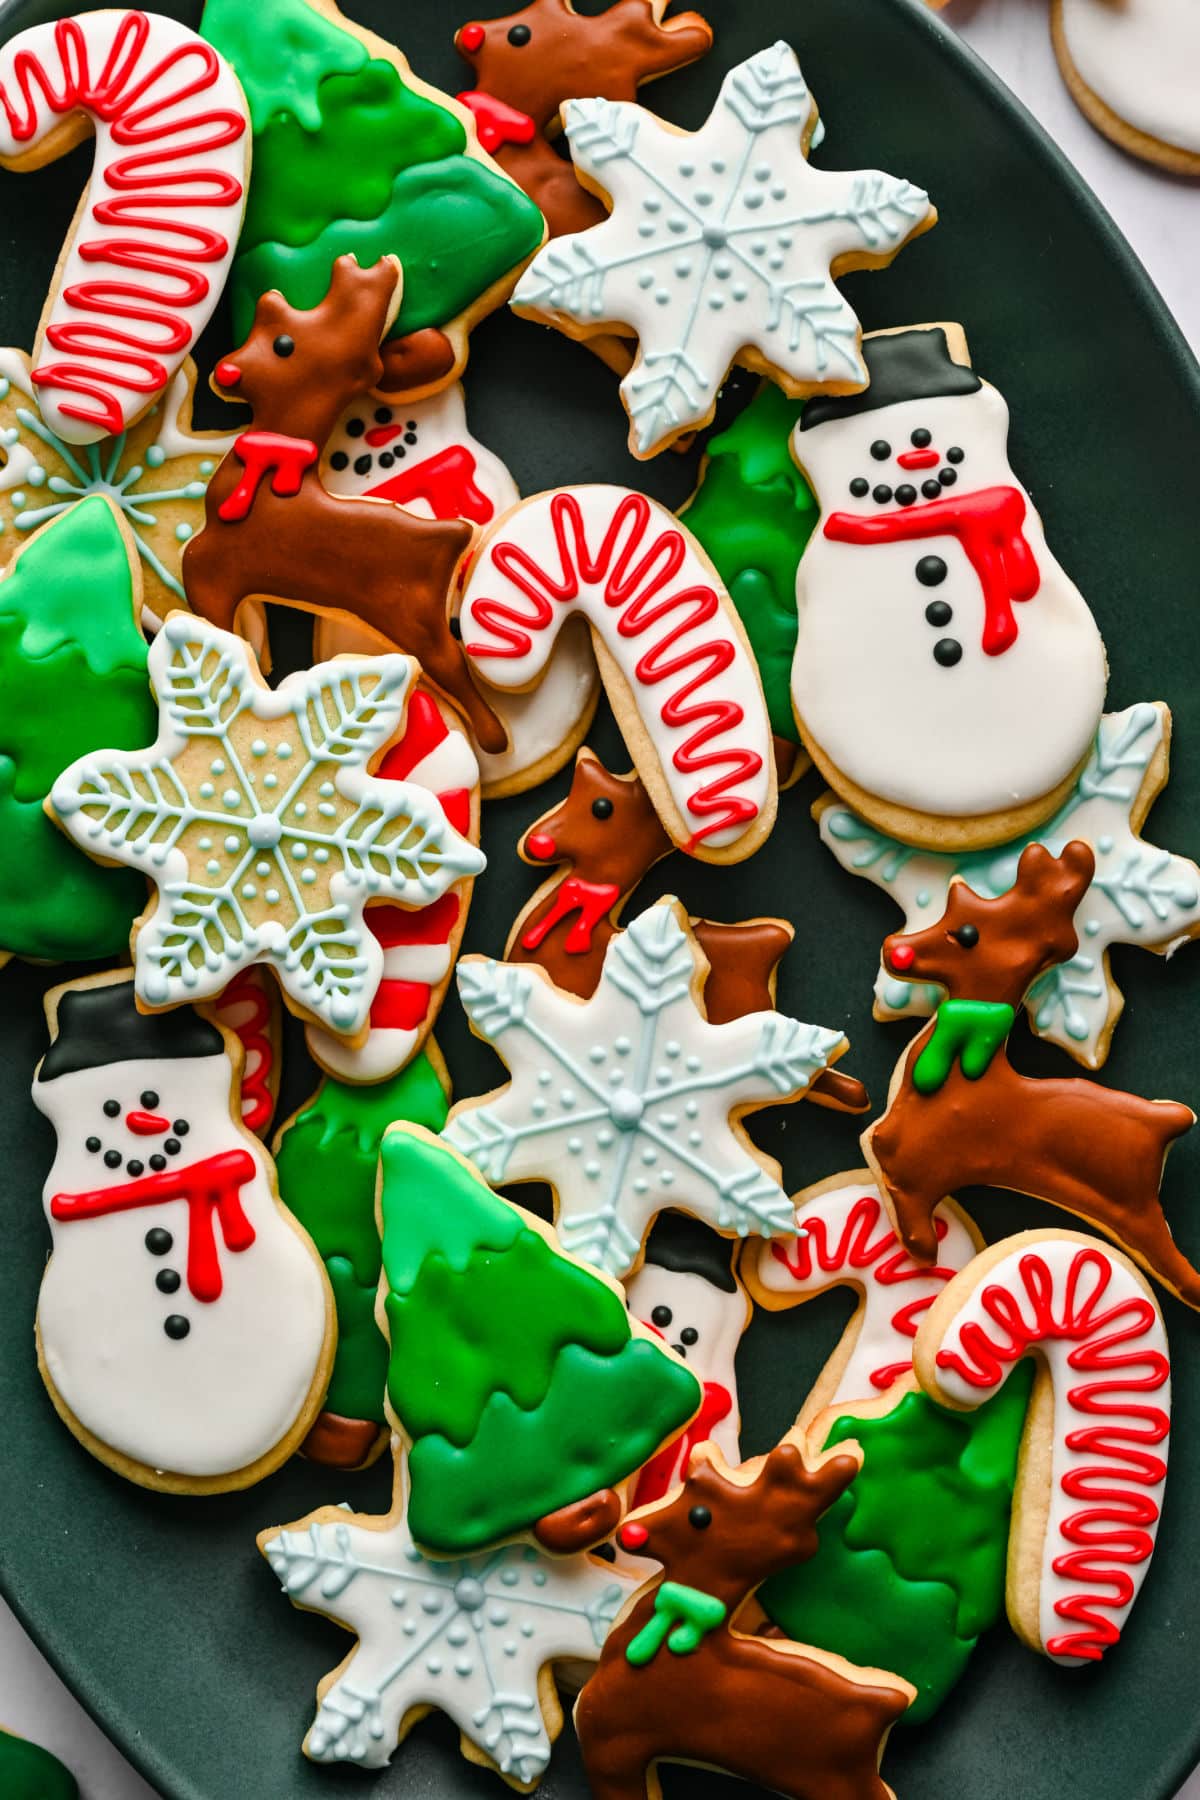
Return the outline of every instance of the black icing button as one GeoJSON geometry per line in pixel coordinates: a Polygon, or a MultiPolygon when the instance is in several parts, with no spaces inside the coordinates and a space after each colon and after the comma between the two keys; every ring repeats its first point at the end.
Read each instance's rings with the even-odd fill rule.
{"type": "Polygon", "coordinates": [[[944,628],[950,623],[953,616],[953,610],[949,603],[943,600],[937,600],[929,603],[925,609],[925,619],[933,627],[944,628]]]}
{"type": "Polygon", "coordinates": [[[153,1227],[146,1233],[144,1241],[147,1249],[152,1255],[159,1256],[167,1254],[173,1246],[174,1240],[170,1231],[161,1227],[153,1227]]]}
{"type": "Polygon", "coordinates": [[[961,643],[953,638],[942,638],[935,644],[933,653],[936,661],[940,666],[949,668],[955,665],[961,660],[963,652],[961,643]]]}
{"type": "Polygon", "coordinates": [[[164,1330],[166,1335],[176,1342],[186,1338],[190,1331],[190,1323],[187,1318],[181,1315],[169,1315],[164,1322],[164,1330]]]}
{"type": "Polygon", "coordinates": [[[948,571],[946,562],[940,557],[935,555],[928,555],[921,558],[916,565],[917,580],[926,587],[934,587],[940,585],[945,579],[948,571]]]}
{"type": "Polygon", "coordinates": [[[166,1268],[159,1271],[156,1277],[156,1286],[163,1294],[171,1294],[177,1291],[181,1284],[181,1278],[178,1272],[173,1269],[166,1268]]]}

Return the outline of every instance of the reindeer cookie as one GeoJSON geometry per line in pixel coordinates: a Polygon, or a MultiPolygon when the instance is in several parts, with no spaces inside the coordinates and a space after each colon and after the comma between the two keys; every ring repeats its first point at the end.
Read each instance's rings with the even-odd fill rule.
{"type": "Polygon", "coordinates": [[[238,1041],[188,1006],[161,1016],[138,1011],[130,972],[117,970],[50,991],[46,1004],[52,1044],[37,1069],[32,1097],[56,1130],[57,1149],[43,1195],[53,1245],[38,1297],[37,1340],[40,1371],[58,1413],[83,1446],[122,1476],[169,1493],[213,1493],[246,1487],[276,1469],[303,1439],[321,1402],[333,1353],[333,1306],[313,1244],[278,1201],[271,1159],[235,1115],[238,1041]]]}
{"type": "Polygon", "coordinates": [[[933,1214],[942,1195],[967,1185],[991,1185],[1025,1193],[1076,1214],[1102,1230],[1184,1302],[1200,1309],[1200,1274],[1175,1243],[1159,1198],[1164,1161],[1171,1143],[1196,1123],[1193,1109],[1174,1101],[1148,1100],[1080,1079],[1036,1079],[1017,1074],[1007,1059],[1006,1042],[1029,986],[1053,963],[1068,959],[1078,947],[1073,915],[1095,872],[1090,846],[1071,841],[1058,858],[1036,843],[1022,853],[1014,886],[999,898],[981,899],[959,878],[950,884],[944,916],[925,930],[886,938],[883,963],[892,976],[933,984],[946,993],[934,1016],[905,1051],[893,1075],[887,1109],[863,1134],[862,1144],[907,1249],[926,1262],[937,1254],[933,1214]]]}
{"type": "Polygon", "coordinates": [[[731,1471],[711,1444],[694,1451],[687,1478],[668,1498],[627,1518],[617,1535],[622,1551],[656,1560],[662,1567],[620,1612],[605,1641],[598,1665],[576,1703],[574,1719],[594,1800],[661,1800],[659,1765],[672,1762],[720,1769],[795,1800],[895,1800],[878,1770],[888,1733],[914,1697],[915,1689],[902,1678],[791,1641],[747,1635],[738,1622],[748,1599],[770,1574],[818,1554],[817,1521],[856,1477],[862,1456],[853,1443],[811,1463],[796,1440],[786,1439],[768,1454],[731,1471]]]}
{"type": "Polygon", "coordinates": [[[719,390],[733,363],[759,369],[793,394],[854,392],[866,385],[858,320],[835,286],[834,277],[852,269],[885,266],[909,240],[935,224],[937,215],[924,191],[878,171],[827,172],[807,162],[818,111],[791,47],[777,41],[726,74],[715,109],[699,132],[682,133],[630,101],[572,100],[562,110],[577,174],[611,209],[603,223],[547,244],[523,275],[513,295],[513,308],[579,338],[615,331],[638,339],[639,355],[621,384],[633,455],[646,459],[712,418],[719,390]]]}
{"type": "Polygon", "coordinates": [[[771,831],[777,809],[777,784],[769,723],[758,673],[739,619],[716,574],[684,527],[660,503],[631,490],[605,484],[549,491],[524,501],[496,525],[474,552],[460,610],[464,644],[469,662],[495,686],[517,692],[537,686],[568,614],[587,619],[604,683],[640,776],[671,841],[701,860],[736,862],[751,854],[771,831]]]}
{"type": "Polygon", "coordinates": [[[821,518],[806,547],[797,574],[798,631],[792,673],[792,700],[803,743],[832,788],[875,826],[906,842],[947,852],[1006,842],[1039,825],[1067,798],[1093,743],[1103,708],[1107,671],[1103,643],[1085,600],[1053,557],[1028,496],[1007,463],[1007,405],[970,367],[960,327],[930,326],[871,335],[862,348],[871,383],[863,393],[843,398],[819,396],[806,404],[793,437],[793,454],[820,501],[821,518]]]}
{"type": "Polygon", "coordinates": [[[921,1325],[915,1353],[916,1368],[926,1390],[943,1405],[970,1412],[998,1393],[1023,1358],[1036,1356],[1038,1371],[1023,1442],[1008,1561],[1008,1613],[1013,1628],[1026,1644],[1068,1667],[1098,1660],[1117,1642],[1151,1564],[1166,1479],[1171,1398],[1170,1359],[1161,1311],[1146,1282],[1121,1253],[1074,1232],[1029,1231],[989,1247],[948,1285],[921,1325]]]}

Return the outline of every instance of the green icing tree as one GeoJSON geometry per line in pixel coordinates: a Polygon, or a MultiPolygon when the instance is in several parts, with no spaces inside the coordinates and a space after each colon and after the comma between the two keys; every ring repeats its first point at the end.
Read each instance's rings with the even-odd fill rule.
{"type": "Polygon", "coordinates": [[[61,1762],[49,1752],[25,1739],[0,1728],[0,1792],[6,1800],[79,1800],[79,1790],[74,1778],[61,1762]]]}
{"type": "Polygon", "coordinates": [[[148,681],[146,645],[135,622],[138,585],[131,553],[112,506],[99,496],[88,498],[41,529],[21,549],[0,585],[0,836],[7,868],[21,876],[6,883],[0,901],[0,952],[53,961],[97,958],[128,950],[131,924],[146,906],[146,882],[133,871],[105,868],[91,862],[47,818],[42,803],[60,772],[78,757],[103,748],[137,749],[154,740],[157,716],[148,681]]]}
{"type": "Polygon", "coordinates": [[[391,335],[400,336],[429,326],[445,327],[538,248],[544,230],[541,212],[514,183],[467,151],[467,134],[458,115],[409,83],[407,65],[374,54],[355,32],[302,0],[207,0],[201,32],[232,64],[248,97],[254,135],[248,209],[230,284],[235,334],[246,336],[258,296],[278,287],[295,307],[313,307],[325,295],[334,258],[351,251],[365,267],[389,252],[400,256],[404,276],[402,304],[391,335]]]}
{"type": "Polygon", "coordinates": [[[445,1124],[449,1101],[431,1058],[422,1052],[391,1080],[375,1085],[348,1085],[327,1077],[311,1102],[287,1125],[275,1149],[280,1196],[314,1241],[328,1271],[337,1311],[338,1345],[324,1410],[344,1418],[386,1424],[383,1403],[387,1374],[387,1345],[374,1316],[382,1260],[375,1208],[377,1163],[383,1134],[395,1120],[409,1120],[436,1132],[445,1124]]]}
{"type": "Polygon", "coordinates": [[[980,1634],[994,1623],[1004,1607],[1009,1518],[1032,1369],[1018,1370],[1000,1393],[972,1414],[946,1411],[920,1392],[907,1392],[894,1409],[876,1418],[840,1417],[829,1434],[826,1448],[854,1438],[864,1450],[863,1466],[856,1480],[819,1522],[820,1554],[773,1578],[758,1591],[763,1608],[790,1636],[864,1666],[884,1668],[907,1677],[919,1691],[903,1722],[920,1724],[938,1709],[963,1672],[980,1634]]]}
{"type": "Polygon", "coordinates": [[[772,382],[765,382],[750,404],[727,430],[711,441],[701,485],[681,516],[718,570],[744,625],[760,669],[773,732],[792,743],[799,742],[790,698],[790,673],[797,632],[795,586],[797,566],[819,515],[815,499],[791,457],[789,443],[803,403],[788,399],[772,382]]]}
{"type": "Polygon", "coordinates": [[[694,1415],[701,1397],[697,1378],[652,1340],[634,1332],[620,1292],[601,1275],[565,1256],[525,1213],[492,1192],[475,1170],[433,1137],[400,1126],[386,1135],[381,1149],[384,1291],[390,1345],[388,1396],[393,1413],[411,1440],[409,1521],[416,1540],[437,1551],[461,1554],[531,1527],[538,1519],[617,1483],[634,1472],[694,1415]]]}

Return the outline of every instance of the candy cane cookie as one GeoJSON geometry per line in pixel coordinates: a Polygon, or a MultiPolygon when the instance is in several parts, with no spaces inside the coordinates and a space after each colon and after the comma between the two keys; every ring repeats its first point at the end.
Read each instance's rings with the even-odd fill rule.
{"type": "Polygon", "coordinates": [[[973,1410],[999,1391],[1022,1358],[1034,1353],[1040,1364],[1025,1428],[1009,1545],[1007,1600],[1010,1623],[1025,1643],[1067,1667],[1098,1660],[1116,1643],[1150,1566],[1161,1512],[1167,1469],[1171,1393],[1169,1349],[1160,1308],[1148,1285],[1126,1257],[1110,1246],[1075,1232],[1045,1230],[1021,1233],[989,1248],[948,1284],[919,1330],[914,1360],[920,1382],[936,1401],[955,1410],[973,1410]]]}
{"type": "Polygon", "coordinates": [[[769,835],[778,802],[770,725],[760,679],[742,624],[714,568],[684,526],[660,503],[625,488],[599,484],[552,490],[527,499],[498,521],[475,550],[462,600],[462,638],[468,656],[478,673],[495,687],[520,692],[540,682],[564,622],[580,614],[588,621],[607,694],[640,775],[673,844],[703,861],[741,862],[769,835]]]}
{"type": "Polygon", "coordinates": [[[933,1264],[916,1263],[895,1236],[883,1199],[870,1171],[864,1169],[837,1174],[796,1194],[797,1237],[766,1241],[743,1254],[740,1274],[754,1301],[772,1312],[794,1307],[836,1287],[849,1286],[859,1294],[855,1312],[801,1408],[797,1423],[806,1428],[824,1408],[878,1396],[911,1371],[914,1341],[924,1315],[957,1272],[971,1262],[984,1243],[969,1215],[951,1199],[942,1200],[934,1216],[939,1248],[933,1264]]]}
{"type": "Polygon", "coordinates": [[[127,429],[161,396],[213,312],[228,273],[244,213],[250,142],[246,103],[238,80],[222,57],[191,30],[166,16],[115,8],[30,27],[0,48],[0,164],[16,170],[36,169],[68,152],[93,128],[97,141],[94,167],[52,281],[35,346],[32,374],[45,424],[68,444],[87,444],[127,429]]]}

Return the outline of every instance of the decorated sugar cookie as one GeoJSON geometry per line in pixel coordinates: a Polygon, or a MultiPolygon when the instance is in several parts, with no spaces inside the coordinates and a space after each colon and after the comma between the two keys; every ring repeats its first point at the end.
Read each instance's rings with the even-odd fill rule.
{"type": "Polygon", "coordinates": [[[767,1455],[731,1471],[713,1445],[695,1450],[686,1481],[668,1497],[626,1519],[617,1537],[622,1549],[662,1565],[621,1612],[606,1639],[596,1672],[583,1688],[573,1716],[594,1800],[661,1799],[660,1763],[680,1763],[723,1770],[795,1800],[828,1800],[835,1794],[858,1800],[895,1800],[878,1767],[887,1736],[916,1693],[907,1681],[877,1668],[859,1667],[800,1642],[750,1635],[739,1619],[747,1600],[769,1575],[818,1554],[818,1520],[856,1477],[862,1458],[855,1444],[820,1459],[808,1460],[800,1443],[787,1438],[767,1455]]]}
{"type": "Polygon", "coordinates": [[[282,1071],[282,1009],[277,988],[262,965],[254,965],[239,972],[213,1003],[213,1014],[217,1024],[233,1032],[241,1044],[243,1056],[240,1079],[241,1117],[246,1129],[265,1139],[274,1114],[282,1071]]]}
{"type": "Polygon", "coordinates": [[[777,788],[769,725],[760,681],[743,629],[716,573],[678,520],[657,502],[631,490],[605,484],[549,491],[526,500],[499,521],[474,552],[462,600],[461,625],[468,660],[493,686],[518,691],[537,686],[566,618],[582,614],[591,629],[602,676],[643,782],[673,843],[703,860],[737,861],[752,853],[774,825],[777,788]]]}
{"type": "Polygon", "coordinates": [[[1100,635],[1085,601],[1048,549],[1039,518],[1007,462],[1008,410],[1000,394],[972,372],[959,327],[930,326],[873,335],[863,345],[871,386],[848,399],[818,397],[805,404],[792,451],[820,501],[821,519],[806,548],[797,575],[798,632],[792,676],[793,703],[804,745],[841,798],[881,830],[925,847],[949,852],[1004,842],[1038,826],[1066,801],[1094,742],[1105,700],[1106,662],[1100,635]]]}
{"type": "Polygon", "coordinates": [[[937,1255],[934,1264],[917,1264],[896,1238],[887,1210],[868,1170],[834,1175],[795,1196],[797,1237],[769,1241],[743,1257],[741,1274],[754,1301],[771,1311],[794,1307],[836,1286],[849,1285],[859,1296],[856,1311],[801,1408],[797,1423],[806,1427],[823,1408],[878,1396],[911,1370],[913,1343],[921,1320],[943,1287],[983,1246],[973,1222],[951,1199],[943,1200],[936,1210],[937,1255]]]}
{"type": "Polygon", "coordinates": [[[1079,1079],[1033,1078],[1019,1074],[1009,1062],[1005,1046],[1019,1007],[1033,982],[1049,967],[1072,956],[1079,945],[1073,920],[1096,871],[1091,847],[1075,840],[1056,858],[1043,845],[1030,844],[1021,855],[1014,886],[999,898],[980,898],[958,877],[950,885],[944,915],[924,930],[886,938],[882,960],[890,975],[934,985],[945,993],[932,1020],[907,1047],[893,1075],[887,1109],[863,1134],[862,1144],[906,1248],[926,1262],[937,1254],[933,1214],[941,1196],[969,1185],[991,1185],[1031,1195],[1076,1214],[1106,1233],[1189,1306],[1200,1307],[1200,1274],[1173,1238],[1159,1195],[1169,1145],[1196,1123],[1193,1109],[1175,1101],[1151,1100],[1079,1079]]]}
{"type": "Polygon", "coordinates": [[[190,416],[197,369],[188,357],[163,393],[129,430],[84,446],[66,443],[42,419],[28,355],[16,349],[0,349],[0,491],[0,564],[7,562],[30,534],[92,494],[102,494],[116,505],[133,536],[141,565],[143,614],[154,628],[168,612],[185,601],[179,568],[185,543],[203,525],[206,484],[233,440],[224,433],[194,431],[190,416]]]}
{"type": "Polygon", "coordinates": [[[550,1227],[497,1195],[460,1155],[417,1125],[398,1124],[386,1132],[380,1150],[379,1212],[383,1242],[377,1318],[389,1341],[386,1400],[388,1416],[410,1445],[409,1526],[417,1542],[443,1555],[462,1555],[515,1535],[532,1535],[546,1550],[565,1554],[601,1542],[622,1515],[621,1493],[631,1476],[692,1420],[702,1404],[701,1382],[659,1334],[631,1318],[618,1284],[565,1254],[550,1227]]]}
{"type": "Polygon", "coordinates": [[[922,1325],[914,1358],[925,1389],[947,1406],[971,1411],[998,1392],[1024,1357],[1034,1355],[1039,1366],[1023,1443],[1010,1549],[1007,1598],[1010,1623],[1025,1643],[1067,1667],[1098,1660],[1117,1642],[1151,1564],[1167,1472],[1171,1393],[1169,1351],[1160,1308],[1145,1280],[1120,1252],[1075,1232],[1030,1231],[991,1246],[951,1282],[922,1325]]]}
{"type": "Polygon", "coordinates": [[[581,338],[614,328],[638,339],[639,353],[621,387],[634,455],[645,459],[711,419],[721,384],[735,361],[769,374],[789,392],[853,393],[865,384],[858,319],[835,287],[832,275],[888,263],[909,239],[934,225],[937,215],[924,191],[876,170],[829,173],[807,163],[818,111],[791,47],[777,41],[726,74],[715,109],[699,132],[683,133],[628,100],[572,99],[561,110],[577,174],[610,208],[610,217],[588,230],[554,240],[539,253],[513,292],[513,308],[581,338]]]}
{"type": "Polygon", "coordinates": [[[1200,18],[1193,7],[1166,0],[1125,0],[1115,7],[1110,0],[1050,0],[1055,52],[1071,93],[1091,123],[1122,148],[1178,175],[1200,175],[1200,123],[1195,102],[1200,76],[1200,18]]]}
{"type": "MultiPolygon", "coordinates": [[[[914,850],[879,831],[828,794],[814,808],[823,840],[844,867],[890,893],[905,912],[905,931],[917,930],[944,906],[950,881],[960,875],[974,893],[993,898],[1012,887],[1022,849],[1032,840],[1058,853],[1070,838],[1090,845],[1097,869],[1075,915],[1079,947],[1074,956],[1037,977],[1026,998],[1030,1027],[1092,1069],[1103,1065],[1124,1002],[1109,965],[1110,946],[1129,944],[1166,954],[1200,933],[1200,870],[1193,861],[1146,842],[1141,835],[1146,815],[1167,780],[1171,712],[1161,703],[1143,703],[1103,717],[1091,755],[1063,807],[1035,833],[989,851],[948,854],[914,850]]],[[[895,978],[881,967],[875,986],[875,1017],[883,1019],[927,1014],[937,1005],[939,990],[895,978]]]]}
{"type": "Polygon", "coordinates": [[[429,1710],[445,1711],[458,1727],[464,1756],[494,1770],[518,1791],[530,1792],[546,1769],[563,1721],[552,1669],[561,1660],[595,1663],[615,1616],[636,1583],[607,1563],[587,1555],[552,1556],[524,1543],[448,1560],[427,1557],[415,1541],[408,1519],[408,1477],[403,1452],[396,1452],[393,1510],[384,1517],[366,1517],[339,1506],[324,1507],[293,1524],[260,1532],[258,1546],[295,1606],[327,1615],[357,1636],[356,1648],[318,1685],[318,1711],[302,1745],[310,1760],[376,1769],[385,1767],[413,1724],[429,1710]]]}
{"type": "Polygon", "coordinates": [[[586,1002],[555,988],[542,971],[468,956],[457,967],[460,995],[475,1033],[495,1046],[508,1065],[512,1080],[492,1095],[456,1104],[444,1135],[494,1183],[546,1181],[555,1189],[557,1225],[564,1249],[619,1278],[637,1268],[648,1225],[662,1209],[685,1210],[727,1235],[787,1236],[794,1231],[794,1216],[773,1162],[751,1147],[740,1122],[750,1110],[796,1098],[847,1048],[844,1034],[766,1011],[716,1025],[708,1022],[699,999],[705,962],[678,901],[668,898],[647,909],[610,943],[596,993],[586,1002]]]}
{"type": "Polygon", "coordinates": [[[134,929],[138,1003],[149,1010],[216,996],[242,967],[269,962],[292,1010],[353,1041],[364,1037],[383,970],[383,950],[363,921],[363,907],[380,901],[425,906],[483,867],[482,855],[455,831],[429,790],[367,775],[367,766],[401,727],[416,667],[409,657],[344,658],[290,676],[273,691],[266,686],[244,641],[183,613],[171,615],[149,651],[149,673],[160,711],[158,739],[144,750],[101,750],[78,758],[55,781],[47,807],[69,836],[97,860],[127,864],[149,876],[157,895],[134,929]]]}
{"type": "Polygon", "coordinates": [[[145,883],[135,872],[99,870],[55,829],[42,806],[65,761],[110,747],[133,748],[152,734],[156,714],[147,683],[147,649],[137,625],[141,592],[138,562],[130,535],[108,500],[95,494],[56,518],[21,545],[0,580],[0,699],[3,715],[0,758],[0,833],[13,875],[0,892],[0,966],[14,955],[38,961],[87,960],[124,952],[133,922],[146,903],[145,883]]]}
{"type": "Polygon", "coordinates": [[[211,315],[224,285],[244,215],[250,143],[246,102],[237,78],[222,57],[187,27],[160,14],[113,8],[29,27],[0,47],[0,165],[34,170],[66,153],[94,129],[95,166],[56,270],[38,333],[31,373],[45,425],[67,444],[86,445],[129,428],[165,391],[211,315]]]}
{"type": "Polygon", "coordinates": [[[54,1127],[58,1146],[43,1194],[53,1248],[42,1279],[37,1314],[38,1363],[55,1407],[83,1446],[129,1480],[168,1492],[212,1493],[248,1486],[278,1467],[306,1434],[325,1390],[333,1348],[333,1307],[313,1244],[278,1202],[270,1158],[236,1117],[236,1040],[188,1006],[160,1016],[139,1012],[129,971],[115,971],[52,990],[46,1001],[52,1044],[37,1069],[32,1097],[54,1127]]]}
{"type": "Polygon", "coordinates": [[[73,1776],[55,1756],[32,1742],[0,1728],[0,1789],[8,1800],[79,1800],[79,1790],[73,1776]]]}
{"type": "Polygon", "coordinates": [[[333,0],[262,0],[249,12],[242,0],[205,0],[201,32],[230,60],[245,90],[253,126],[253,161],[247,214],[230,283],[235,333],[246,335],[260,295],[278,288],[294,309],[314,308],[326,291],[335,258],[352,251],[364,265],[393,254],[404,261],[404,291],[399,310],[389,322],[382,367],[365,382],[382,393],[416,397],[446,385],[460,374],[467,358],[470,326],[505,300],[520,269],[543,241],[546,226],[537,207],[482,149],[472,113],[414,73],[402,51],[341,13],[333,0]]]}

